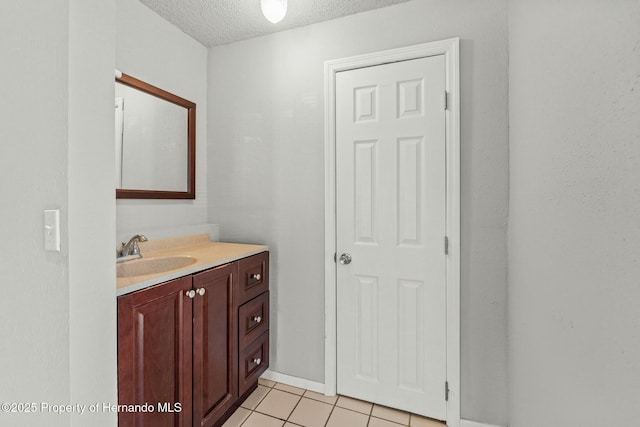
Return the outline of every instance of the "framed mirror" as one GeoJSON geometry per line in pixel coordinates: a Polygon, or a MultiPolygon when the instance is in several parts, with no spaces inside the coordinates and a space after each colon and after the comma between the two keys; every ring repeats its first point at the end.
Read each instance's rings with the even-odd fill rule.
{"type": "Polygon", "coordinates": [[[116,198],[151,199],[195,199],[195,147],[196,142],[195,133],[196,104],[124,73],[117,73],[115,86],[116,170],[116,198]]]}

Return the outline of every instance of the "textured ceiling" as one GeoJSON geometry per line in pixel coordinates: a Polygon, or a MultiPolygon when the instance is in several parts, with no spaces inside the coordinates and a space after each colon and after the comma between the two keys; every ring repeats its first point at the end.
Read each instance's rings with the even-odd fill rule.
{"type": "Polygon", "coordinates": [[[260,10],[260,0],[139,0],[144,4],[188,34],[208,47],[234,42],[292,28],[329,20],[370,10],[405,2],[410,0],[288,0],[287,16],[278,24],[272,24],[265,19],[260,10]]]}

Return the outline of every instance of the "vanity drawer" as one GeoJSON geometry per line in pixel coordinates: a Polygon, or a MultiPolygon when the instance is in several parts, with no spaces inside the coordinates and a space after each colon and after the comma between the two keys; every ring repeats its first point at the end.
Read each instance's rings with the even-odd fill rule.
{"type": "Polygon", "coordinates": [[[254,298],[264,292],[268,290],[269,282],[268,273],[269,275],[269,252],[265,252],[239,260],[239,293],[238,302],[240,305],[254,298]]]}
{"type": "Polygon", "coordinates": [[[269,362],[269,331],[266,331],[256,340],[247,347],[240,351],[239,366],[239,395],[242,396],[250,387],[256,383],[260,375],[268,368],[269,362]]]}
{"type": "Polygon", "coordinates": [[[239,347],[241,350],[269,329],[269,292],[266,292],[239,307],[239,347]]]}

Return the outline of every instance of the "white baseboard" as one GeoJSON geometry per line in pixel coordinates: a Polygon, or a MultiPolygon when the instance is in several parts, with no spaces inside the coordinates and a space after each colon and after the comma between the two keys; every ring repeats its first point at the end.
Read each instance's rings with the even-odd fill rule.
{"type": "Polygon", "coordinates": [[[296,387],[302,388],[316,392],[320,393],[324,393],[324,384],[317,382],[281,373],[269,370],[265,371],[261,377],[265,379],[285,384],[296,387]]]}
{"type": "Polygon", "coordinates": [[[490,425],[492,424],[481,423],[473,421],[461,419],[460,422],[460,427],[500,427],[502,426],[490,425]]]}

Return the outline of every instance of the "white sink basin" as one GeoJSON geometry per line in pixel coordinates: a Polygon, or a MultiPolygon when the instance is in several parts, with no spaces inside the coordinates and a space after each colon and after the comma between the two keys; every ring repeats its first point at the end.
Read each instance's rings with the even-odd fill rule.
{"type": "Polygon", "coordinates": [[[186,267],[195,263],[197,259],[187,256],[168,256],[170,257],[147,258],[124,262],[117,264],[117,277],[121,278],[148,275],[161,273],[186,267]]]}

